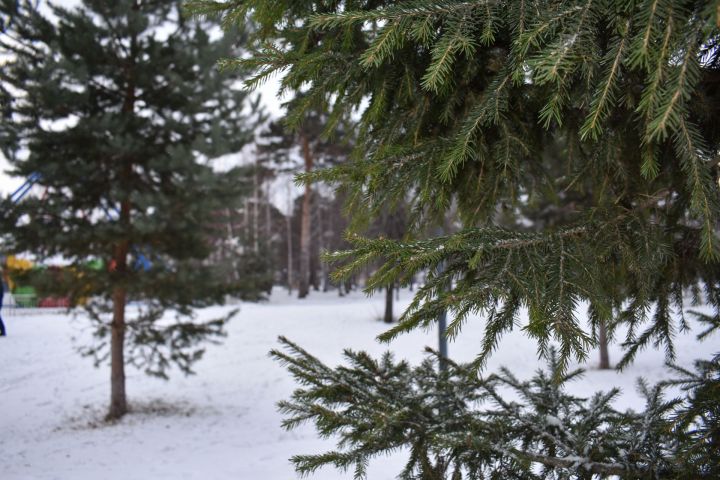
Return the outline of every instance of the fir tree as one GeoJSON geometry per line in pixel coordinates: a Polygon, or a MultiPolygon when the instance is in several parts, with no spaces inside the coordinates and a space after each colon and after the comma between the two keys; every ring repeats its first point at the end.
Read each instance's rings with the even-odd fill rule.
{"type": "Polygon", "coordinates": [[[482,364],[504,332],[514,327],[521,307],[531,312],[525,330],[536,339],[542,356],[553,338],[559,342],[561,365],[574,357],[582,361],[596,341],[598,325],[628,324],[626,365],[640,348],[654,342],[664,345],[670,360],[673,356],[672,334],[686,325],[672,321],[671,310],[683,308],[683,290],[692,290],[695,301],[707,301],[717,308],[720,287],[718,233],[720,198],[717,180],[719,133],[717,126],[720,60],[718,16],[714,1],[496,1],[274,1],[213,2],[190,1],[197,12],[222,16],[227,26],[248,15],[258,26],[258,51],[250,58],[227,60],[224,64],[254,68],[258,73],[247,82],[250,87],[281,71],[283,89],[304,89],[304,100],[289,117],[300,122],[305,108],[326,109],[334,120],[350,114],[370,99],[360,121],[356,161],[304,178],[337,182],[351,192],[350,200],[357,212],[378,213],[388,201],[413,197],[413,225],[423,226],[442,215],[455,200],[466,229],[453,235],[409,243],[356,238],[356,248],[332,258],[355,259],[340,275],[379,259],[386,262],[370,282],[369,290],[379,290],[392,281],[405,281],[415,272],[445,263],[444,273],[431,276],[397,326],[381,338],[388,340],[403,332],[433,323],[441,310],[449,309],[455,316],[448,335],[453,336],[471,312],[483,312],[487,318],[486,339],[477,359],[482,364]],[[529,232],[497,224],[497,209],[525,204],[551,204],[566,213],[564,220],[529,232]],[[592,333],[585,333],[575,309],[582,300],[591,304],[592,333]]]}
{"type": "Polygon", "coordinates": [[[641,380],[637,385],[646,402],[643,411],[617,411],[611,404],[620,391],[598,392],[585,399],[567,393],[566,385],[584,373],[580,370],[565,373],[554,350],[549,351],[548,368],[528,380],[521,380],[505,369],[482,379],[473,364],[456,364],[433,353],[419,367],[396,361],[389,352],[378,360],[363,352],[345,351],[345,364],[332,369],[288,339],[281,338],[284,349],[272,351],[273,357],[285,364],[301,386],[279,408],[287,415],[282,425],[289,430],[311,422],[322,437],[337,436],[337,449],[318,454],[296,455],[291,460],[300,474],[309,474],[326,465],[354,472],[356,478],[365,478],[369,461],[403,449],[409,452],[407,463],[397,478],[422,480],[499,479],[554,479],[640,478],[715,479],[720,465],[717,453],[720,358],[698,363],[695,372],[679,369],[680,379],[651,387],[641,380]],[[671,383],[682,384],[689,394],[684,400],[667,398],[665,388],[671,383]],[[446,362],[446,370],[439,370],[438,362],[446,362]]]}
{"type": "MultiPolygon", "coordinates": [[[[620,324],[627,328],[622,368],[645,346],[665,347],[668,359],[674,358],[673,335],[688,327],[683,315],[685,293],[720,312],[720,188],[718,184],[720,47],[720,13],[710,0],[529,0],[339,0],[217,1],[190,1],[198,13],[222,16],[227,26],[248,17],[258,25],[256,55],[224,63],[256,69],[250,87],[281,71],[283,89],[302,90],[306,100],[290,116],[300,122],[307,108],[324,109],[337,119],[363,110],[354,162],[302,177],[307,181],[334,181],[349,193],[350,208],[362,215],[377,215],[387,203],[413,198],[411,224],[417,231],[431,225],[455,204],[465,228],[456,233],[413,241],[352,237],[354,248],[329,256],[346,263],[337,272],[341,277],[380,260],[383,265],[371,279],[367,290],[376,292],[395,282],[408,282],[417,271],[432,271],[396,327],[379,337],[386,341],[418,327],[430,327],[446,309],[453,315],[447,334],[455,337],[470,314],[482,314],[486,332],[474,367],[482,367],[504,333],[519,326],[537,342],[539,355],[552,359],[554,381],[564,380],[570,360],[584,361],[605,326],[611,335],[620,324]],[[549,206],[556,212],[544,222],[527,218],[549,206]],[[579,304],[589,304],[590,328],[580,323],[579,304]],[[522,308],[529,312],[527,323],[520,325],[522,308]],[[551,344],[558,344],[557,356],[551,354],[551,344]]],[[[397,424],[376,431],[371,428],[408,413],[381,402],[354,402],[373,395],[373,380],[396,368],[390,361],[378,368],[359,353],[350,375],[372,371],[349,392],[335,389],[334,372],[316,365],[298,366],[288,359],[300,381],[317,386],[297,395],[332,406],[345,401],[354,406],[341,414],[308,405],[285,404],[291,421],[314,418],[321,434],[338,433],[357,450],[297,461],[302,472],[325,463],[356,467],[360,477],[369,454],[400,447],[397,424]]],[[[468,452],[483,459],[465,471],[487,473],[488,477],[533,478],[532,461],[547,466],[540,478],[619,474],[631,478],[669,475],[696,479],[692,461],[674,470],[680,451],[667,456],[656,448],[678,440],[666,438],[637,450],[622,450],[608,465],[582,470],[567,462],[586,457],[562,439],[541,434],[536,445],[529,423],[514,433],[528,432],[527,441],[493,457],[479,444],[468,452]],[[620,458],[630,451],[638,453],[632,459],[620,458]]],[[[448,471],[442,434],[430,438],[421,430],[417,460],[406,473],[411,478],[444,478],[448,471]],[[436,462],[427,461],[433,448],[441,450],[436,462]]],[[[693,451],[704,452],[714,413],[704,410],[693,451]]],[[[647,419],[667,418],[668,407],[650,389],[647,419]]],[[[661,430],[629,441],[634,447],[668,427],[664,419],[643,424],[661,430]]],[[[615,431],[593,420],[585,425],[596,434],[615,431]]],[[[485,429],[461,438],[465,443],[484,439],[485,429]]],[[[417,423],[440,429],[449,418],[417,423]]],[[[700,389],[693,401],[707,408],[700,389]]],[[[409,376],[383,393],[411,382],[409,376]]],[[[602,407],[607,396],[590,403],[602,407]]]]}
{"type": "Polygon", "coordinates": [[[128,411],[125,389],[125,364],[130,363],[162,378],[173,364],[188,374],[203,352],[202,343],[222,337],[225,318],[200,322],[194,318],[193,308],[222,300],[228,291],[226,282],[203,262],[210,252],[212,214],[237,203],[243,188],[242,171],[234,170],[218,176],[207,159],[240,149],[250,139],[249,118],[243,112],[245,97],[237,85],[240,74],[220,74],[213,64],[219,58],[237,53],[238,34],[217,37],[209,24],[190,20],[180,11],[179,2],[116,1],[86,0],[74,10],[51,4],[54,20],[44,17],[31,1],[3,0],[0,4],[0,43],[4,64],[0,72],[0,97],[2,108],[0,143],[16,177],[35,176],[45,194],[13,205],[6,201],[2,206],[3,248],[11,252],[29,252],[40,258],[58,255],[70,264],[53,282],[52,289],[71,296],[73,305],[84,303],[94,324],[97,343],[81,349],[99,362],[111,361],[111,400],[108,418],[119,418],[128,411]],[[126,317],[127,303],[140,300],[140,314],[126,317]],[[88,260],[103,260],[105,268],[88,269],[88,260]],[[175,313],[175,321],[163,314],[169,309],[175,313]]]}

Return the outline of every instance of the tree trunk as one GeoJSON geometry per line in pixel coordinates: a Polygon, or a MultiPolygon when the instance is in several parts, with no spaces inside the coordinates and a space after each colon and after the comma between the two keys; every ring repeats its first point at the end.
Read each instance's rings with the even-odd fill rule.
{"type": "Polygon", "coordinates": [[[599,337],[598,339],[599,343],[600,358],[599,369],[610,369],[610,363],[609,359],[608,346],[607,331],[605,322],[600,321],[598,328],[599,329],[598,333],[599,337]]]}
{"type": "Polygon", "coordinates": [[[386,287],[386,299],[385,306],[384,323],[393,323],[394,320],[393,315],[393,296],[394,284],[390,284],[390,285],[386,287]]]}
{"type": "Polygon", "coordinates": [[[319,291],[319,287],[320,281],[318,271],[319,257],[315,249],[311,249],[311,256],[309,276],[309,282],[312,287],[314,291],[319,291]]]}
{"type": "MultiPolygon", "coordinates": [[[[127,399],[125,386],[124,353],[125,330],[126,326],[125,317],[125,306],[127,298],[126,281],[128,256],[130,245],[128,240],[124,239],[116,244],[113,254],[113,259],[115,263],[115,274],[119,280],[115,284],[112,294],[113,310],[113,316],[111,326],[111,385],[110,406],[107,417],[108,420],[119,419],[128,412],[127,399]]],[[[137,37],[133,36],[130,42],[130,53],[128,61],[125,67],[125,73],[127,82],[122,110],[123,114],[127,116],[133,116],[136,99],[134,66],[138,50],[137,37]]],[[[120,204],[119,223],[123,231],[128,231],[130,224],[131,206],[128,193],[121,200],[120,204]]],[[[132,183],[132,161],[128,159],[124,163],[120,174],[121,188],[129,188],[132,183]]],[[[139,4],[137,0],[131,5],[134,11],[139,11],[139,4]]]]}
{"type": "MultiPolygon", "coordinates": [[[[112,420],[119,419],[128,412],[125,384],[124,358],[125,322],[125,307],[127,295],[124,278],[127,272],[127,259],[129,248],[128,240],[124,240],[117,245],[114,253],[115,273],[120,279],[119,285],[115,286],[112,296],[113,306],[113,317],[111,327],[111,387],[110,406],[107,419],[112,420]]],[[[128,222],[130,208],[129,201],[124,201],[121,206],[120,221],[128,222]]]]}
{"type": "Polygon", "coordinates": [[[320,204],[317,209],[319,233],[318,238],[319,254],[318,258],[320,273],[320,278],[319,280],[322,284],[322,292],[329,292],[329,274],[327,266],[327,263],[320,258],[327,250],[326,241],[326,236],[325,234],[327,229],[326,220],[324,217],[325,210],[324,205],[320,204]]]}
{"type": "Polygon", "coordinates": [[[227,232],[228,236],[226,244],[225,255],[222,259],[223,262],[229,262],[232,266],[231,279],[236,282],[239,282],[240,278],[239,267],[239,263],[236,249],[232,247],[234,245],[233,241],[235,237],[235,233],[233,229],[233,213],[230,208],[226,208],[227,218],[227,232]]]}
{"type": "Polygon", "coordinates": [[[268,184],[266,188],[265,195],[265,240],[268,246],[271,244],[272,230],[272,225],[270,201],[270,185],[268,184]]]}
{"type": "Polygon", "coordinates": [[[251,221],[250,202],[247,198],[244,201],[244,221],[245,241],[244,245],[248,246],[252,243],[251,228],[251,221]]]}
{"type": "Polygon", "coordinates": [[[253,176],[253,206],[252,219],[253,251],[256,255],[259,251],[259,238],[258,240],[259,232],[259,192],[258,169],[258,162],[256,158],[255,170],[253,176]]]}
{"type": "Polygon", "coordinates": [[[113,317],[111,333],[111,389],[110,408],[107,417],[110,420],[119,419],[128,412],[125,384],[124,359],[125,315],[125,308],[126,292],[123,287],[117,287],[113,293],[113,317]]]}
{"type": "Polygon", "coordinates": [[[293,255],[292,232],[292,215],[290,212],[286,217],[287,248],[287,278],[288,294],[292,294],[293,282],[293,255]]]}
{"type": "MultiPolygon", "coordinates": [[[[309,292],[310,268],[311,246],[311,202],[312,190],[310,184],[306,184],[302,207],[300,248],[300,262],[298,298],[305,298],[309,292]]],[[[307,136],[303,133],[301,136],[302,149],[305,162],[305,172],[311,172],[313,165],[313,159],[310,151],[309,142],[307,136]]]]}
{"type": "Polygon", "coordinates": [[[322,272],[323,292],[327,292],[331,290],[331,285],[330,272],[328,267],[325,262],[321,260],[322,272]]]}

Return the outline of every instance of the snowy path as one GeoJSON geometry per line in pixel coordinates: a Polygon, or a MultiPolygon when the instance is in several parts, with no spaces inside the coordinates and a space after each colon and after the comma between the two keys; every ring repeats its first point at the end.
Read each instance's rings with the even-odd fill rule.
{"type": "MultiPolygon", "coordinates": [[[[266,355],[283,334],[330,364],[339,362],[343,348],[366,349],[376,355],[389,348],[399,356],[416,361],[422,359],[424,345],[435,346],[436,332],[417,332],[400,338],[389,346],[376,344],[374,337],[385,329],[378,320],[383,310],[383,298],[366,299],[360,292],[339,300],[336,294],[314,294],[304,302],[289,298],[285,292],[277,291],[269,303],[243,304],[241,312],[228,326],[228,336],[221,346],[209,346],[205,358],[198,363],[196,376],[184,377],[176,371],[166,383],[130,369],[127,387],[130,401],[137,411],[115,426],[99,425],[109,394],[109,368],[94,369],[91,361],[76,354],[72,338],[83,335],[84,321],[60,315],[14,316],[5,319],[11,337],[0,339],[0,480],[180,479],[296,479],[288,459],[293,454],[318,452],[332,443],[316,439],[310,427],[290,432],[282,431],[274,403],[288,396],[295,386],[286,371],[266,355]]],[[[643,352],[634,365],[623,374],[591,370],[571,387],[580,395],[621,385],[624,393],[618,407],[640,407],[633,383],[640,374],[652,382],[668,377],[661,352],[643,352]]],[[[524,379],[537,368],[534,345],[516,331],[507,337],[488,366],[491,371],[504,364],[524,379]]],[[[457,343],[450,344],[450,355],[457,360],[470,360],[478,349],[481,321],[470,321],[457,343]]],[[[717,344],[717,337],[696,346],[693,335],[681,335],[677,342],[680,364],[689,365],[694,357],[708,357],[717,344]]],[[[404,459],[399,456],[371,464],[370,478],[376,480],[393,479],[404,459]]],[[[352,478],[329,469],[318,472],[314,479],[352,478]]],[[[210,317],[226,307],[202,311],[200,315],[210,317]]],[[[403,292],[401,307],[409,303],[409,292],[403,292]]],[[[618,349],[613,349],[611,359],[618,359],[618,349]]]]}

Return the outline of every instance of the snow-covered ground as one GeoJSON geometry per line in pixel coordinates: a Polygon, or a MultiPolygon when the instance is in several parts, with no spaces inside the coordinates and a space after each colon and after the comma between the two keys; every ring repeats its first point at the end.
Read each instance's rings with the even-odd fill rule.
{"type": "MultiPolygon", "coordinates": [[[[376,355],[390,348],[398,356],[419,362],[425,345],[436,345],[437,332],[417,332],[402,337],[388,346],[378,344],[374,338],[386,328],[380,319],[384,298],[367,298],[360,292],[340,299],[336,294],[315,294],[301,302],[278,289],[267,303],[242,305],[241,313],[228,325],[228,336],[222,345],[209,346],[205,357],[196,367],[197,375],[184,377],[176,371],[167,382],[130,370],[127,387],[134,412],[114,426],[101,423],[109,394],[109,368],[94,369],[91,361],[76,354],[77,338],[87,335],[87,323],[60,313],[5,316],[9,337],[0,339],[0,480],[181,479],[291,479],[297,477],[287,459],[294,454],[319,452],[333,444],[316,438],[311,425],[288,433],[280,427],[281,417],[274,404],[290,395],[295,386],[287,371],[267,356],[279,335],[285,335],[325,361],[335,364],[340,361],[343,348],[364,349],[376,355]]],[[[634,386],[639,375],[654,383],[669,376],[660,351],[645,351],[626,372],[590,370],[571,387],[575,393],[586,394],[619,386],[624,390],[618,408],[642,407],[634,386]]],[[[538,366],[534,344],[517,331],[507,336],[489,363],[490,372],[502,364],[510,368],[521,378],[528,378],[538,366]]],[[[450,344],[450,356],[456,360],[470,360],[479,348],[482,321],[471,318],[457,342],[450,344]]],[[[697,345],[692,332],[677,337],[678,363],[689,366],[694,358],[707,358],[717,347],[717,336],[697,345]]],[[[395,478],[404,459],[400,455],[379,460],[371,466],[369,478],[380,480],[395,478]]],[[[327,468],[311,478],[323,479],[352,478],[327,468]]],[[[201,316],[211,317],[229,306],[200,311],[201,316]]],[[[402,292],[399,308],[408,305],[410,292],[402,292]]],[[[619,359],[619,349],[612,348],[611,359],[619,359]]]]}

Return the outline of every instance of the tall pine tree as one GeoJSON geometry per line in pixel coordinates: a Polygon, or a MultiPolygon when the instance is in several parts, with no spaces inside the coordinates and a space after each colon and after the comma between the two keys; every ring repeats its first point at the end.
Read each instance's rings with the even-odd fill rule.
{"type": "Polygon", "coordinates": [[[3,248],[11,252],[29,252],[40,258],[59,255],[70,265],[52,282],[54,290],[71,296],[73,304],[84,303],[94,324],[97,342],[83,350],[100,361],[111,360],[111,398],[108,418],[119,418],[128,411],[125,386],[125,365],[130,363],[162,377],[173,364],[186,373],[202,354],[202,342],[222,336],[225,318],[197,322],[192,308],[221,301],[227,292],[225,281],[203,262],[210,252],[209,232],[214,212],[235,204],[244,187],[240,169],[217,176],[208,159],[238,150],[251,139],[245,96],[237,86],[239,74],[220,74],[214,65],[218,58],[236,54],[241,35],[223,36],[209,25],[186,18],[177,1],[155,2],[140,0],[86,0],[73,10],[51,4],[52,20],[37,10],[37,2],[4,0],[0,4],[0,46],[5,63],[0,71],[0,98],[2,109],[0,144],[17,177],[36,177],[45,194],[14,205],[6,201],[2,206],[3,248]],[[127,316],[125,308],[130,301],[141,301],[138,315],[127,316]],[[90,269],[86,263],[93,259],[103,260],[106,268],[90,269]],[[163,314],[168,310],[175,312],[174,320],[163,314]]]}

